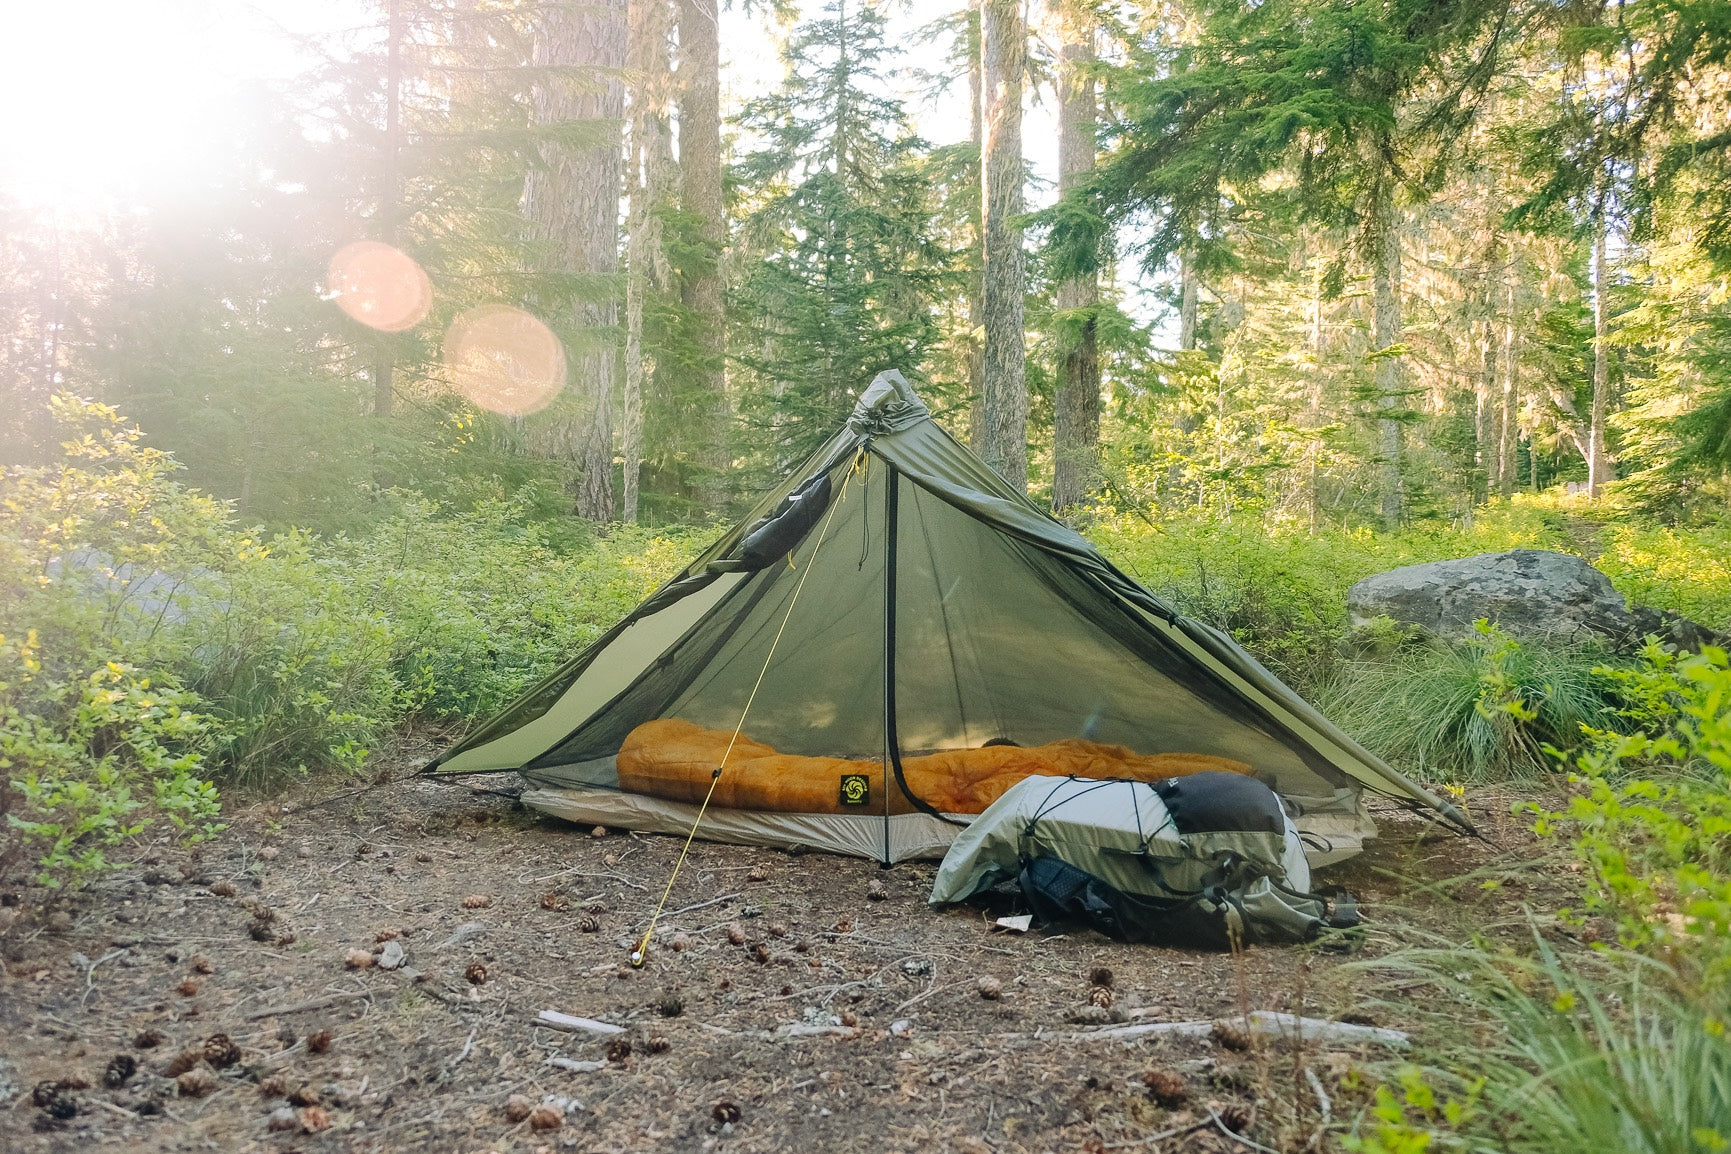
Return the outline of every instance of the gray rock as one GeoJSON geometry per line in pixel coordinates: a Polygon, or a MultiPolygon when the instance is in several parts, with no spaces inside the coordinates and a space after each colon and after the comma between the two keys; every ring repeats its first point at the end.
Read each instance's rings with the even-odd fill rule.
{"type": "Polygon", "coordinates": [[[406,959],[406,952],[399,941],[393,939],[384,943],[377,963],[380,968],[386,970],[394,970],[403,966],[406,959]]]}
{"type": "Polygon", "coordinates": [[[1402,567],[1364,579],[1348,590],[1347,603],[1353,626],[1361,626],[1380,616],[1445,637],[1473,637],[1477,620],[1486,618],[1512,637],[1575,641],[1604,638],[1620,644],[1637,643],[1648,633],[1687,649],[1715,639],[1713,632],[1668,612],[1629,606],[1604,574],[1579,557],[1544,550],[1518,549],[1512,551],[1402,567]]]}

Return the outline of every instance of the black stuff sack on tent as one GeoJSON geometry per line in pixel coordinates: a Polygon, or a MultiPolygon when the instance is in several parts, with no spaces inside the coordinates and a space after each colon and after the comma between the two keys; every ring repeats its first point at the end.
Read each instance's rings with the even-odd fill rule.
{"type": "Polygon", "coordinates": [[[959,901],[1003,882],[1017,881],[1038,921],[1081,923],[1119,940],[1189,948],[1222,949],[1245,944],[1285,944],[1311,940],[1327,928],[1357,924],[1350,898],[1336,901],[1310,891],[1310,873],[1299,836],[1278,796],[1254,778],[1231,773],[1202,773],[1155,783],[1031,778],[1012,788],[955,840],[938,873],[931,899],[933,905],[959,901]]]}
{"type": "Polygon", "coordinates": [[[828,474],[821,474],[784,498],[770,513],[746,528],[735,557],[740,569],[754,571],[765,567],[792,551],[813,527],[831,501],[831,482],[828,474]]]}

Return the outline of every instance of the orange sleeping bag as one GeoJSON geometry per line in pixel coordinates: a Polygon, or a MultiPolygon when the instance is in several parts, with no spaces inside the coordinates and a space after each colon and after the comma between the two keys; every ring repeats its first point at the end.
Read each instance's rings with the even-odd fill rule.
{"type": "MultiPolygon", "coordinates": [[[[616,759],[621,789],[675,801],[700,803],[709,788],[714,769],[728,756],[711,804],[729,808],[800,813],[884,812],[884,771],[882,762],[783,754],[742,734],[727,753],[730,732],[706,729],[680,719],[660,719],[641,724],[629,734],[616,759]]],[[[1186,753],[1138,754],[1129,748],[1076,738],[1034,747],[998,745],[902,758],[903,773],[911,793],[942,813],[978,814],[1021,779],[1033,775],[1117,778],[1151,781],[1208,771],[1251,772],[1249,764],[1221,757],[1186,753]]],[[[910,813],[916,809],[898,787],[891,794],[890,813],[910,813]]]]}

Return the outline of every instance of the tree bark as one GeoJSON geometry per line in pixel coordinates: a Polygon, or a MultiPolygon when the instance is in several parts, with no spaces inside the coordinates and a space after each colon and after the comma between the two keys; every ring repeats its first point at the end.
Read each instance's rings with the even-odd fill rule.
{"type": "Polygon", "coordinates": [[[726,241],[723,188],[720,105],[718,0],[679,0],[679,159],[682,181],[682,209],[696,225],[697,253],[683,265],[683,302],[691,314],[700,357],[700,382],[707,396],[703,427],[699,432],[700,458],[711,474],[701,484],[711,507],[720,505],[729,458],[725,444],[728,413],[725,380],[726,327],[722,257],[726,241]]]}
{"type": "Polygon", "coordinates": [[[1192,251],[1187,247],[1180,251],[1180,311],[1179,348],[1184,351],[1193,350],[1197,347],[1197,329],[1199,298],[1199,285],[1192,251]]]}
{"type": "Polygon", "coordinates": [[[1519,480],[1517,459],[1519,392],[1519,361],[1517,304],[1518,272],[1513,244],[1509,244],[1509,264],[1505,274],[1505,310],[1502,356],[1502,383],[1498,413],[1498,435],[1497,463],[1498,492],[1504,497],[1511,496],[1519,480]]]}
{"type": "Polygon", "coordinates": [[[969,63],[970,135],[974,153],[975,201],[972,212],[967,294],[968,335],[966,342],[969,406],[968,440],[971,449],[983,458],[985,451],[984,398],[985,369],[983,336],[984,316],[983,301],[984,233],[983,223],[984,93],[981,23],[981,0],[970,0],[966,28],[969,63]]]}
{"type": "MultiPolygon", "coordinates": [[[[1091,272],[1058,285],[1055,305],[1066,317],[1067,335],[1062,348],[1054,423],[1054,471],[1052,505],[1055,512],[1083,502],[1098,482],[1098,452],[1100,413],[1100,369],[1094,311],[1099,303],[1098,273],[1091,272]]],[[[1093,72],[1095,24],[1090,8],[1073,0],[1060,9],[1061,56],[1058,81],[1059,115],[1059,196],[1067,195],[1094,170],[1096,158],[1097,99],[1093,72]]]]}
{"type": "Polygon", "coordinates": [[[629,0],[627,50],[631,111],[629,125],[625,376],[621,410],[622,520],[631,524],[638,520],[646,359],[643,344],[644,298],[651,290],[666,287],[668,276],[659,209],[672,192],[674,177],[669,140],[668,107],[672,82],[670,51],[674,17],[672,0],[629,0]]]}
{"type": "Polygon", "coordinates": [[[619,264],[619,206],[622,172],[623,69],[626,49],[626,0],[586,0],[576,4],[552,4],[545,9],[535,39],[535,62],[542,75],[534,90],[534,123],[544,127],[584,125],[595,130],[594,142],[579,145],[548,141],[541,146],[542,165],[531,171],[525,187],[525,210],[552,271],[600,282],[604,287],[591,297],[558,302],[567,335],[571,385],[556,417],[550,449],[573,458],[579,469],[574,512],[587,520],[604,521],[613,518],[612,417],[617,357],[618,298],[613,283],[619,264]]]}
{"type": "Polygon", "coordinates": [[[1603,485],[1615,477],[1615,467],[1606,447],[1605,428],[1611,389],[1608,358],[1607,244],[1605,212],[1602,203],[1594,214],[1593,284],[1594,354],[1590,419],[1589,424],[1588,489],[1590,498],[1596,499],[1601,495],[1603,485]]]}
{"type": "Polygon", "coordinates": [[[1395,415],[1404,406],[1402,360],[1385,352],[1402,341],[1401,294],[1402,262],[1400,221],[1391,186],[1385,183],[1379,194],[1377,252],[1373,282],[1373,342],[1380,355],[1376,365],[1375,383],[1379,407],[1386,415],[1378,420],[1379,488],[1379,509],[1385,528],[1398,527],[1403,513],[1403,455],[1404,423],[1395,415]]]}
{"type": "Polygon", "coordinates": [[[982,47],[985,109],[982,193],[984,229],[983,304],[984,330],[984,404],[985,460],[1012,488],[1025,493],[1027,482],[1026,424],[1028,411],[1024,338],[1025,266],[1019,218],[1024,211],[1021,129],[1025,39],[1021,0],[982,0],[982,47]]]}
{"type": "Polygon", "coordinates": [[[1497,285],[1493,264],[1497,246],[1494,238],[1486,250],[1486,271],[1480,303],[1482,310],[1478,338],[1479,366],[1475,382],[1474,445],[1479,477],[1475,479],[1475,502],[1485,500],[1498,486],[1500,457],[1497,444],[1498,430],[1496,417],[1497,349],[1496,329],[1497,285]]]}

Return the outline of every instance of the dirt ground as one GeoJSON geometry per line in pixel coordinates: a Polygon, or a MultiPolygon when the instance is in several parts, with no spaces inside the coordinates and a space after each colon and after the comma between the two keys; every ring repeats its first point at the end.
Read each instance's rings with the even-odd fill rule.
{"type": "Polygon", "coordinates": [[[1358,894],[1369,925],[1357,949],[1254,948],[1236,957],[1117,944],[1093,932],[1011,934],[991,927],[998,909],[927,907],[934,862],[884,869],[862,860],[697,843],[677,883],[646,967],[626,962],[680,850],[677,838],[584,830],[448,784],[410,781],[323,801],[308,797],[231,812],[229,831],[194,853],[164,847],[71,897],[5,879],[0,938],[0,1151],[54,1151],[106,1146],[169,1151],[959,1151],[1331,1149],[1366,1100],[1354,1071],[1399,1059],[1389,1050],[1270,1042],[1236,1050],[1231,1030],[1187,1038],[1091,1036],[1117,1024],[1214,1020],[1269,1009],[1399,1028],[1398,987],[1363,963],[1408,943],[1524,924],[1522,903],[1546,904],[1541,850],[1501,792],[1475,794],[1470,811],[1490,840],[1465,840],[1387,808],[1371,851],[1321,876],[1358,894]],[[544,1009],[626,1027],[609,1036],[537,1026],[544,1009]],[[1233,1138],[1213,1122],[1210,1109],[1243,1131],[1233,1138]]]}

